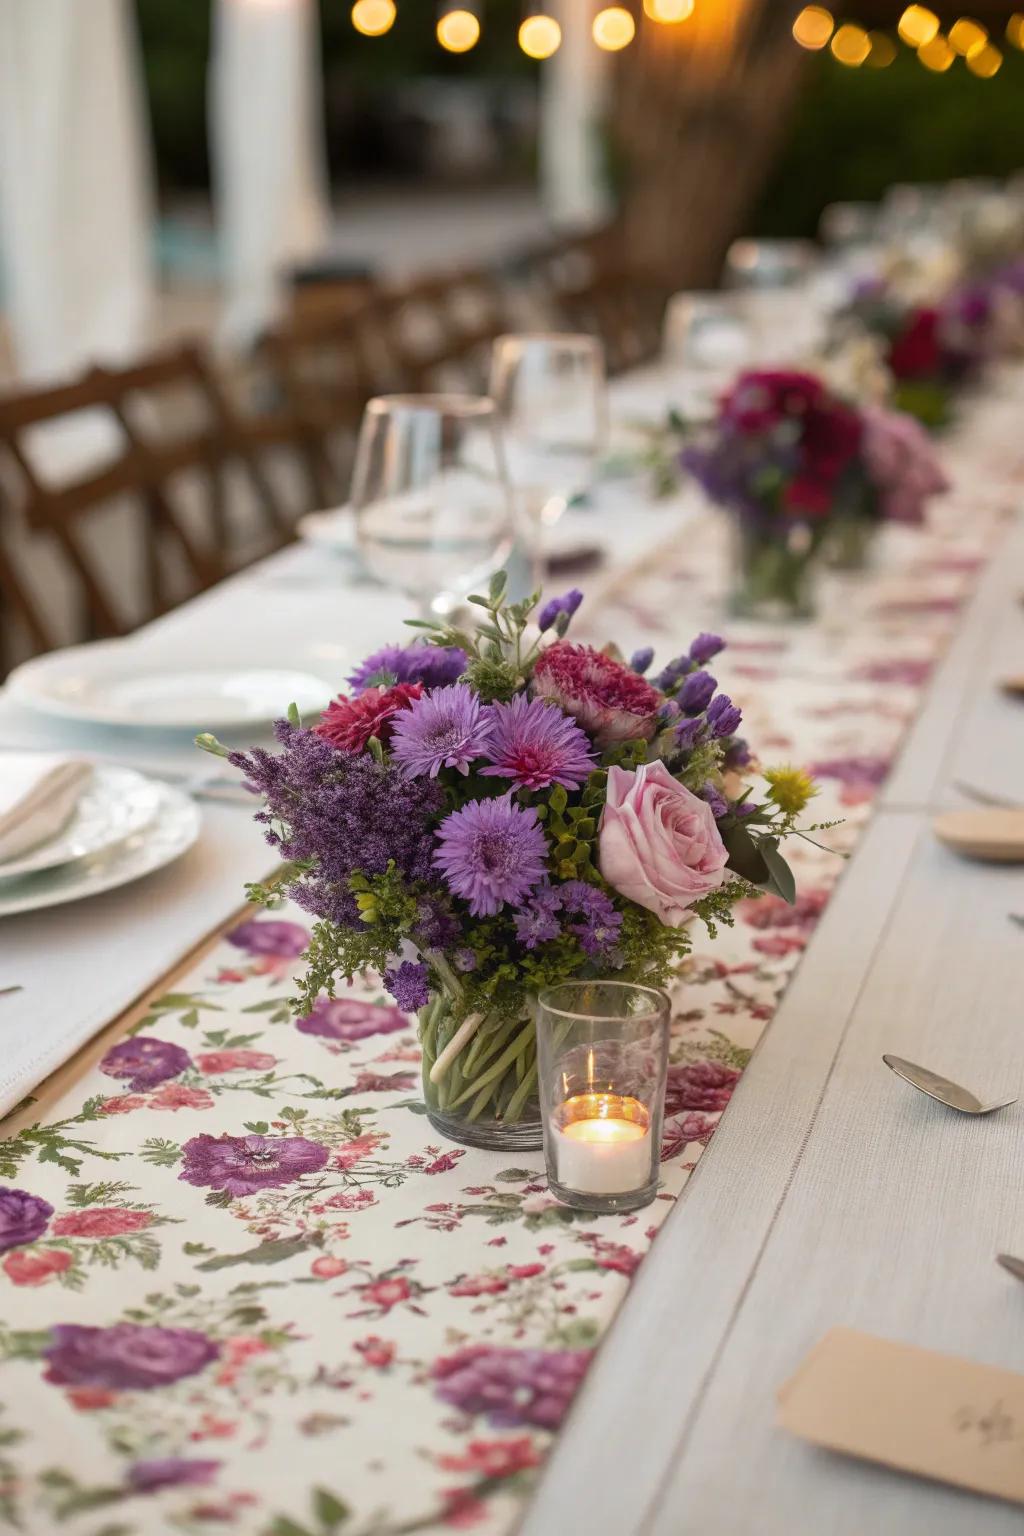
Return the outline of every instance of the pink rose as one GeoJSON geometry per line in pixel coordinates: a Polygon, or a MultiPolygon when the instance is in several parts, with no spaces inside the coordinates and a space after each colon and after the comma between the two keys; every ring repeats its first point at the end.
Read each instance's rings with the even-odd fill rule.
{"type": "Polygon", "coordinates": [[[276,1064],[277,1058],[267,1053],[246,1049],[227,1049],[199,1054],[195,1059],[203,1074],[218,1074],[238,1070],[249,1070],[260,1071],[272,1069],[276,1064]]]}
{"type": "Polygon", "coordinates": [[[690,905],[722,884],[726,877],[727,854],[710,806],[674,779],[659,760],[632,770],[609,768],[606,802],[599,835],[599,868],[604,879],[624,897],[654,912],[665,926],[679,927],[686,921],[690,905]]]}

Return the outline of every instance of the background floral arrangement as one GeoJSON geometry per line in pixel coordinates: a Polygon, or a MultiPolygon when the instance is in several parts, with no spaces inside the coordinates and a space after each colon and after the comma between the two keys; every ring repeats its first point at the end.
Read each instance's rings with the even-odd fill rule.
{"type": "MultiPolygon", "coordinates": [[[[767,797],[755,804],[735,772],[750,763],[737,709],[705,668],[725,642],[705,633],[650,681],[651,650],[623,660],[564,639],[583,594],[573,591],[547,602],[531,625],[537,597],[507,604],[502,572],[486,596],[469,599],[485,611],[475,634],[428,623],[429,642],[387,647],[367,659],[349,679],[353,692],[334,701],[310,730],[294,716],[276,727],[282,752],[227,753],[265,802],[266,837],[294,867],[284,890],[317,919],[296,1010],[305,1016],[344,978],[375,968],[401,1009],[419,1010],[428,1107],[438,1115],[516,1123],[533,1102],[536,1079],[534,1035],[525,1000],[541,988],[572,977],[604,975],[662,983],[691,945],[685,925],[694,914],[711,928],[757,885],[792,900],[795,886],[778,848],[814,791],[810,781],[795,769],[767,773],[767,797]]],[[[199,744],[224,752],[209,736],[199,744]]]]}

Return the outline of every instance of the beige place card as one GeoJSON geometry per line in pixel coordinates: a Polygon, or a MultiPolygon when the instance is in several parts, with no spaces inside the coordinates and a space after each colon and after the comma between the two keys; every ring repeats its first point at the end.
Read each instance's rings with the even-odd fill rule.
{"type": "Polygon", "coordinates": [[[843,1327],[829,1331],[778,1394],[778,1422],[784,1429],[825,1448],[1010,1501],[1024,1503],[1024,1375],[887,1340],[843,1327]]]}

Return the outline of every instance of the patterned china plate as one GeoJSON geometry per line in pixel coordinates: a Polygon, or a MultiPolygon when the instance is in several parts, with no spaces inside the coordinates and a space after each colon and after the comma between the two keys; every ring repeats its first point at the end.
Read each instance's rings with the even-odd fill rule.
{"type": "Polygon", "coordinates": [[[160,803],[160,785],[133,770],[96,765],[88,787],[80,797],[70,819],[56,836],[18,858],[0,863],[0,890],[6,881],[66,864],[103,851],[139,831],[154,819],[160,803]]]}

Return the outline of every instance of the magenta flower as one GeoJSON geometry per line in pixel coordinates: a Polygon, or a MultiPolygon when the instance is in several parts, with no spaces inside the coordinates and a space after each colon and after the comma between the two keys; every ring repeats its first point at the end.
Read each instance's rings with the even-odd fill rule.
{"type": "Polygon", "coordinates": [[[436,833],[442,845],[434,855],[434,864],[441,869],[452,892],[468,901],[472,916],[494,916],[506,903],[517,905],[544,878],[547,844],[534,808],[522,808],[506,797],[469,803],[446,817],[436,833]]]}
{"type": "Polygon", "coordinates": [[[171,1079],[193,1066],[188,1052],[178,1045],[155,1038],[140,1035],[120,1042],[109,1050],[99,1063],[99,1070],[114,1079],[128,1079],[128,1086],[133,1091],[145,1091],[171,1079]]]}
{"type": "Polygon", "coordinates": [[[650,740],[655,733],[657,713],[663,702],[662,696],[647,682],[627,666],[589,647],[560,641],[542,653],[535,667],[532,685],[534,695],[557,704],[593,736],[599,748],[634,738],[650,740]]]}
{"type": "Polygon", "coordinates": [[[51,1328],[51,1342],[42,1354],[47,1363],[45,1380],[58,1385],[145,1390],[167,1386],[201,1371],[219,1355],[219,1344],[197,1330],[121,1323],[107,1328],[64,1324],[51,1328]]]}
{"type": "Polygon", "coordinates": [[[580,788],[596,763],[589,740],[576,724],[555,705],[519,693],[508,703],[494,703],[490,710],[492,732],[487,754],[491,765],[482,770],[482,776],[498,776],[511,779],[517,788],[540,790],[557,783],[568,789],[580,788]]]}
{"type": "Polygon", "coordinates": [[[230,944],[252,955],[269,955],[281,957],[296,957],[305,952],[309,943],[309,933],[302,925],[289,921],[252,919],[241,924],[229,932],[226,937],[230,944]]]}
{"type": "Polygon", "coordinates": [[[592,1353],[588,1350],[535,1350],[473,1345],[435,1361],[432,1372],[439,1398],[466,1414],[484,1413],[492,1425],[500,1427],[532,1425],[553,1431],[565,1415],[589,1365],[592,1353]]]}
{"type": "Polygon", "coordinates": [[[354,1042],[378,1034],[392,1033],[409,1028],[409,1021],[398,1008],[378,1005],[356,1000],[336,999],[320,996],[310,1014],[296,1021],[296,1028],[301,1033],[338,1041],[354,1042]]]}
{"type": "Polygon", "coordinates": [[[0,1185],[0,1253],[33,1242],[43,1235],[54,1209],[51,1204],[42,1198],[22,1190],[0,1185]]]}
{"type": "Polygon", "coordinates": [[[205,1486],[211,1483],[221,1465],[221,1461],[180,1458],[160,1458],[136,1461],[128,1468],[128,1483],[132,1491],[138,1494],[150,1494],[167,1487],[188,1486],[205,1486]]]}
{"type": "Polygon", "coordinates": [[[490,727],[489,715],[479,698],[466,684],[458,683],[436,689],[418,699],[393,722],[392,754],[408,778],[424,776],[436,777],[442,766],[452,767],[464,774],[468,773],[470,762],[484,754],[489,743],[490,727]]]}
{"type": "Polygon", "coordinates": [[[183,1147],[184,1161],[179,1179],[196,1186],[224,1190],[234,1197],[249,1194],[263,1189],[281,1187],[323,1167],[328,1160],[328,1148],[302,1137],[270,1137],[253,1134],[242,1137],[227,1135],[216,1137],[204,1133],[186,1142],[183,1147]]]}
{"type": "Polygon", "coordinates": [[[668,1070],[665,1106],[665,1113],[667,1117],[686,1111],[716,1112],[726,1109],[740,1075],[739,1071],[714,1061],[704,1060],[681,1066],[670,1066],[668,1070]]]}

